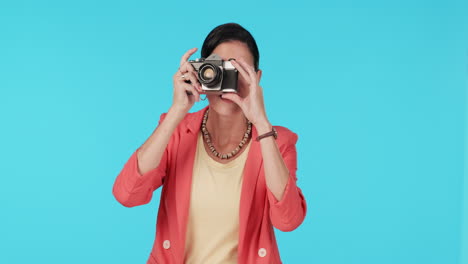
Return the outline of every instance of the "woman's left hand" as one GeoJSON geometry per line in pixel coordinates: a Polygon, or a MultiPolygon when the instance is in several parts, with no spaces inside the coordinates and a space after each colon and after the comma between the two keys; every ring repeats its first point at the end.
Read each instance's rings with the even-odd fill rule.
{"type": "Polygon", "coordinates": [[[248,84],[249,90],[245,98],[240,97],[238,94],[232,93],[226,93],[222,95],[222,98],[231,100],[237,104],[242,110],[247,119],[255,126],[269,126],[269,122],[267,118],[265,109],[262,89],[259,85],[259,81],[256,73],[253,67],[246,63],[242,58],[237,61],[233,59],[231,62],[248,84]]]}

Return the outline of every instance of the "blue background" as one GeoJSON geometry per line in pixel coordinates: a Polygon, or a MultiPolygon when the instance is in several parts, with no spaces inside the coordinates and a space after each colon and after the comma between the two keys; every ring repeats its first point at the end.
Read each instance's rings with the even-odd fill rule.
{"type": "MultiPolygon", "coordinates": [[[[153,132],[161,113],[166,112],[172,101],[171,76],[177,69],[180,57],[189,48],[200,47],[209,30],[225,22],[238,22],[252,32],[260,47],[262,79],[268,116],[273,124],[286,126],[298,134],[298,182],[308,201],[308,213],[304,223],[295,231],[286,233],[276,230],[283,263],[343,264],[468,263],[468,180],[467,165],[468,98],[467,87],[468,1],[394,1],[338,0],[263,2],[220,1],[0,1],[0,263],[145,263],[153,243],[160,190],[156,191],[150,204],[132,208],[122,207],[110,193],[115,178],[130,155],[153,132]]],[[[206,105],[200,102],[192,112],[206,105]]]]}

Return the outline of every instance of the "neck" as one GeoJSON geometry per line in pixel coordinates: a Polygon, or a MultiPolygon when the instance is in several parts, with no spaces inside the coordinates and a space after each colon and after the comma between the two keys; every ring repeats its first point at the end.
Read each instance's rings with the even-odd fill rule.
{"type": "Polygon", "coordinates": [[[230,145],[230,144],[237,145],[242,139],[247,128],[247,120],[241,110],[234,113],[228,115],[224,115],[210,109],[206,126],[216,146],[223,147],[230,145]]]}

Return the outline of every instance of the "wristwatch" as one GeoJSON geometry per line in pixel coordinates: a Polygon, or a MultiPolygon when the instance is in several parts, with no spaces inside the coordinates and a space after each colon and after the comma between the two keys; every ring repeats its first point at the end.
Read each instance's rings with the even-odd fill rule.
{"type": "Polygon", "coordinates": [[[261,135],[256,138],[256,141],[260,141],[262,139],[266,137],[273,136],[276,141],[277,137],[277,132],[275,128],[273,126],[271,131],[261,135]]]}

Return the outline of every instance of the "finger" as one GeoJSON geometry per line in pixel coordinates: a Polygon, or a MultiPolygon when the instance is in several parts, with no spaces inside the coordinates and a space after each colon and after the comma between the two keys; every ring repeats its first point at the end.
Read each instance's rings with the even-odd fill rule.
{"type": "Polygon", "coordinates": [[[189,72],[185,74],[187,80],[187,78],[188,78],[193,86],[198,90],[201,90],[201,86],[198,80],[196,73],[193,71],[191,72],[189,72]]]}
{"type": "Polygon", "coordinates": [[[187,61],[190,56],[194,54],[197,50],[197,48],[193,48],[189,50],[182,56],[180,63],[180,67],[181,66],[187,61]]]}
{"type": "Polygon", "coordinates": [[[253,67],[247,63],[241,58],[239,61],[240,64],[242,65],[249,75],[250,79],[252,83],[257,83],[257,78],[253,67]]]}
{"type": "Polygon", "coordinates": [[[236,69],[238,70],[242,77],[250,83],[249,80],[250,82],[250,77],[248,73],[246,71],[241,64],[234,60],[231,61],[231,62],[236,69]]]}
{"type": "Polygon", "coordinates": [[[190,69],[191,69],[188,73],[188,75],[192,84],[199,92],[200,94],[202,91],[202,86],[198,78],[198,73],[190,64],[190,69]]]}
{"type": "Polygon", "coordinates": [[[187,72],[179,76],[176,76],[176,81],[179,82],[189,83],[197,89],[197,91],[201,92],[201,85],[198,80],[197,75],[194,71],[190,72],[187,72]]]}
{"type": "Polygon", "coordinates": [[[187,83],[184,83],[180,86],[184,89],[188,96],[194,96],[197,101],[200,101],[200,96],[197,90],[191,85],[187,83]]]}
{"type": "Polygon", "coordinates": [[[192,65],[192,64],[187,61],[186,61],[179,67],[179,71],[182,75],[183,74],[187,72],[191,72],[195,71],[192,65]]]}
{"type": "Polygon", "coordinates": [[[242,104],[243,99],[238,95],[234,93],[226,93],[221,95],[221,97],[224,99],[228,99],[234,102],[239,106],[243,105],[242,104]]]}

